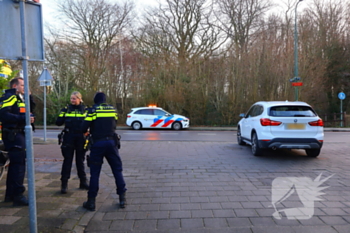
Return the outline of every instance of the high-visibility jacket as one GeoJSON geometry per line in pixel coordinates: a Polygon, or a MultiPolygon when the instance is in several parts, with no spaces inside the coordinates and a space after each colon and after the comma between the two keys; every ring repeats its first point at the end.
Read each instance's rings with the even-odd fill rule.
{"type": "Polygon", "coordinates": [[[81,129],[81,125],[83,121],[86,116],[87,110],[83,104],[78,105],[74,105],[70,104],[64,108],[62,108],[57,119],[56,120],[56,125],[60,126],[64,124],[65,124],[65,129],[73,133],[82,133],[81,129]]]}
{"type": "Polygon", "coordinates": [[[2,98],[1,96],[0,109],[0,120],[2,123],[2,129],[13,129],[24,130],[25,124],[26,124],[25,119],[25,112],[26,110],[24,101],[16,94],[16,89],[12,88],[14,89],[9,89],[5,91],[5,93],[2,98]]]}
{"type": "Polygon", "coordinates": [[[102,104],[95,105],[87,111],[88,113],[82,124],[82,131],[85,132],[90,128],[90,133],[94,142],[102,138],[111,137],[114,135],[116,128],[118,117],[116,110],[113,106],[105,103],[100,103],[102,104]]]}

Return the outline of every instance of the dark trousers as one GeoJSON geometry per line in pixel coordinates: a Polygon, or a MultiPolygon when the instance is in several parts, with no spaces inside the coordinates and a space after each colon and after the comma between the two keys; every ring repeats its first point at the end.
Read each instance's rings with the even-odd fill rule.
{"type": "Polygon", "coordinates": [[[74,154],[75,152],[75,160],[78,176],[81,180],[86,180],[86,176],[84,164],[85,156],[84,143],[85,143],[83,135],[79,135],[68,135],[64,139],[61,149],[64,160],[62,165],[61,176],[61,180],[69,180],[70,178],[74,154]]]}
{"type": "Polygon", "coordinates": [[[105,157],[107,161],[111,168],[112,172],[114,176],[117,189],[116,191],[118,195],[123,194],[126,190],[125,186],[126,186],[123,176],[122,171],[122,162],[117,149],[113,140],[106,141],[99,141],[94,143],[91,148],[90,159],[90,173],[91,173],[89,190],[88,193],[88,197],[96,198],[99,190],[99,180],[101,169],[103,162],[103,158],[105,157]]]}
{"type": "Polygon", "coordinates": [[[4,140],[5,145],[8,150],[8,154],[10,162],[9,164],[6,183],[6,191],[5,195],[10,197],[19,196],[25,192],[24,181],[26,169],[26,161],[25,140],[24,133],[17,133],[14,141],[9,141],[5,139],[4,140]]]}

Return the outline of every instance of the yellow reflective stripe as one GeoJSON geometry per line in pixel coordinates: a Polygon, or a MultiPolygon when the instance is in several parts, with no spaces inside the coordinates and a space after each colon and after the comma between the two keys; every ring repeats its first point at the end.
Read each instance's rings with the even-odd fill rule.
{"type": "Polygon", "coordinates": [[[113,113],[97,113],[96,116],[99,117],[113,117],[114,118],[115,117],[115,113],[111,112],[113,113]]]}
{"type": "Polygon", "coordinates": [[[87,115],[85,114],[80,114],[70,113],[66,113],[65,116],[68,117],[84,117],[87,115]]]}
{"type": "Polygon", "coordinates": [[[21,107],[25,107],[25,103],[18,103],[18,106],[21,107]]]}
{"type": "Polygon", "coordinates": [[[100,109],[96,110],[96,112],[115,112],[115,110],[113,109],[100,109]]]}
{"type": "Polygon", "coordinates": [[[15,98],[17,101],[17,96],[15,95],[13,95],[11,96],[7,99],[2,102],[9,102],[13,100],[15,98]]]}
{"type": "Polygon", "coordinates": [[[4,101],[2,107],[2,108],[9,107],[13,106],[16,102],[17,100],[17,98],[11,98],[11,100],[7,102],[4,101]]]}
{"type": "Polygon", "coordinates": [[[89,115],[88,113],[84,120],[87,121],[91,121],[95,119],[96,119],[96,113],[90,113],[89,115]]]}
{"type": "Polygon", "coordinates": [[[65,116],[65,112],[61,112],[59,115],[59,117],[64,117],[65,116]]]}
{"type": "Polygon", "coordinates": [[[84,119],[86,121],[92,121],[93,119],[94,118],[89,116],[84,119]]]}

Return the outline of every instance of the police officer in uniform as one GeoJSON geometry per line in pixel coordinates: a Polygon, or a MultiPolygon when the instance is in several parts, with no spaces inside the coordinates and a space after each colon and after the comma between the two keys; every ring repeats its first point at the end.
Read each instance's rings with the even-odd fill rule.
{"type": "Polygon", "coordinates": [[[88,189],[88,185],[84,166],[85,154],[84,143],[85,145],[85,137],[81,129],[81,125],[86,115],[86,109],[82,102],[82,95],[76,91],[71,94],[70,101],[72,102],[66,107],[62,109],[56,121],[56,125],[60,126],[65,124],[63,140],[61,147],[62,154],[64,158],[61,173],[61,193],[66,195],[68,187],[68,181],[70,177],[74,153],[75,151],[75,159],[77,170],[78,176],[80,180],[80,189],[88,189]]]}
{"type": "Polygon", "coordinates": [[[87,202],[83,202],[83,207],[94,212],[95,208],[95,199],[98,193],[99,187],[99,178],[104,156],[111,167],[114,176],[117,189],[116,191],[119,196],[119,204],[120,208],[125,208],[125,191],[126,193],[125,183],[122,172],[122,162],[118,152],[115,129],[118,118],[115,108],[113,106],[106,104],[106,98],[105,93],[99,92],[95,94],[94,101],[95,105],[90,109],[82,125],[83,132],[86,132],[90,127],[90,133],[92,137],[92,142],[90,156],[90,171],[91,175],[87,202]]]}
{"type": "MultiPolygon", "coordinates": [[[[25,188],[23,184],[24,180],[26,167],[25,134],[24,129],[26,124],[25,115],[24,88],[24,82],[23,78],[16,78],[11,80],[10,85],[11,89],[6,90],[4,95],[1,99],[0,108],[0,120],[2,123],[2,131],[3,141],[5,145],[5,149],[7,150],[10,161],[8,169],[6,185],[5,202],[13,201],[13,206],[28,206],[28,199],[23,195],[25,188]]],[[[34,117],[30,117],[30,122],[34,123],[34,117]]]]}

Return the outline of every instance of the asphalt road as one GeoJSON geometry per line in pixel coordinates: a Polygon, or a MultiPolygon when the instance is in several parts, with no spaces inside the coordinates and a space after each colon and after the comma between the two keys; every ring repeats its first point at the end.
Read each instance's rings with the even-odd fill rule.
{"type": "MultiPolygon", "coordinates": [[[[118,130],[118,132],[122,137],[122,141],[190,141],[225,142],[236,142],[236,131],[207,131],[203,130],[199,131],[185,130],[180,131],[164,130],[142,130],[138,131],[132,130],[118,130]]],[[[332,143],[336,142],[341,143],[346,143],[350,141],[350,132],[325,132],[325,138],[324,143],[332,143]]],[[[57,136],[60,131],[58,130],[47,130],[46,135],[47,139],[57,139],[57,136]]],[[[38,128],[33,134],[34,137],[43,138],[44,136],[44,130],[38,128]]]]}
{"type": "MultiPolygon", "coordinates": [[[[122,141],[207,141],[232,142],[236,137],[236,132],[232,131],[191,131],[185,130],[181,131],[163,130],[142,130],[138,131],[132,130],[119,130],[117,131],[122,137],[122,141]]],[[[57,135],[61,132],[58,130],[47,130],[46,135],[47,139],[57,139],[57,135]]],[[[34,131],[33,136],[35,137],[44,138],[44,130],[40,130],[34,131]]]]}

